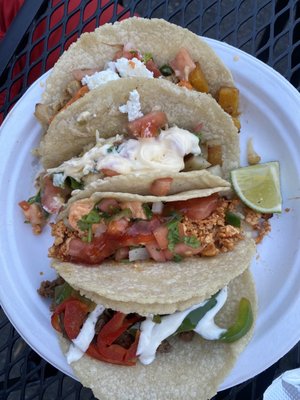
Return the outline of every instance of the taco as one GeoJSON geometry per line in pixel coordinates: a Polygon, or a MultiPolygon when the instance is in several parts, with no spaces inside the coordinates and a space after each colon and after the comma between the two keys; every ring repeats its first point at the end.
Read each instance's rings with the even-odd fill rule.
{"type": "MultiPolygon", "coordinates": [[[[166,127],[172,128],[176,127],[180,129],[177,135],[183,137],[181,144],[177,138],[177,146],[180,150],[181,161],[177,161],[178,166],[172,164],[173,172],[178,172],[184,168],[183,157],[190,155],[201,155],[196,138],[191,138],[190,131],[201,136],[202,155],[208,163],[203,163],[202,168],[217,164],[221,166],[224,176],[228,177],[229,170],[239,166],[239,135],[230,118],[212,98],[205,94],[186,91],[179,88],[167,81],[159,80],[149,80],[142,78],[123,79],[121,84],[117,82],[112,82],[88,94],[59,114],[51,124],[46,135],[41,141],[39,152],[43,166],[48,169],[57,167],[62,163],[83,152],[84,147],[95,143],[96,133],[100,139],[109,139],[109,142],[99,143],[106,148],[110,154],[115,154],[115,150],[112,145],[125,139],[143,139],[160,140],[160,131],[166,135],[166,127]],[[115,137],[117,135],[125,135],[125,138],[115,137]],[[182,144],[186,142],[186,149],[182,144]],[[195,148],[194,153],[191,148],[195,148]]],[[[147,171],[148,166],[144,164],[130,170],[129,173],[138,170],[143,173],[143,168],[147,171]]],[[[90,160],[86,155],[81,158],[80,163],[84,165],[90,160]]],[[[161,160],[160,168],[171,168],[161,160]]],[[[166,144],[159,142],[157,146],[162,149],[166,144]]],[[[158,169],[153,162],[149,169],[158,169]]],[[[151,154],[154,148],[143,151],[151,154]]],[[[76,164],[76,160],[70,160],[71,164],[76,164]]],[[[110,169],[105,164],[102,169],[110,169]]],[[[59,173],[64,168],[57,168],[59,173]]],[[[157,157],[163,158],[161,153],[157,157]]],[[[174,147],[170,142],[169,147],[174,147]]],[[[87,169],[92,169],[89,164],[87,169]]]]}
{"type": "MultiPolygon", "coordinates": [[[[20,203],[28,222],[35,221],[35,231],[41,232],[39,227],[46,221],[45,211],[50,214],[57,213],[70,197],[72,190],[85,188],[90,182],[105,178],[110,179],[113,175],[126,176],[130,184],[125,191],[136,193],[135,185],[138,180],[137,174],[147,174],[157,178],[169,178],[180,171],[207,170],[207,176],[214,174],[227,177],[231,169],[239,166],[239,140],[237,131],[229,117],[210,96],[183,91],[167,81],[123,78],[121,86],[118,82],[108,83],[104,89],[95,90],[97,97],[91,92],[57,116],[50,126],[47,134],[41,142],[40,149],[41,160],[47,170],[38,179],[38,195],[20,203]],[[134,116],[129,123],[128,118],[132,113],[128,102],[132,105],[134,116]],[[133,93],[139,97],[133,101],[129,100],[133,93]]],[[[159,191],[154,189],[154,194],[168,193],[168,180],[165,180],[159,191]]],[[[213,177],[207,187],[224,186],[224,182],[213,177]]],[[[111,189],[102,187],[105,192],[111,189]]]]}
{"type": "MultiPolygon", "coordinates": [[[[131,311],[121,312],[106,298],[106,304],[90,301],[91,292],[77,291],[68,284],[76,280],[80,284],[80,276],[63,264],[56,264],[55,268],[66,281],[61,279],[56,284],[51,323],[59,334],[61,346],[78,379],[86,386],[91,388],[98,399],[153,399],[189,399],[206,400],[216,394],[218,387],[233,366],[239,354],[249,342],[253,332],[253,323],[256,313],[256,299],[254,286],[250,272],[246,271],[216,292],[209,288],[204,301],[195,302],[190,306],[170,314],[162,307],[160,311],[152,311],[152,304],[141,314],[136,311],[142,307],[133,302],[131,311]]],[[[125,282],[133,286],[128,276],[125,282]]],[[[147,295],[147,284],[143,290],[147,295]]],[[[235,259],[234,263],[238,264],[240,260],[235,259]]],[[[94,280],[90,275],[90,284],[94,280]]]]}
{"type": "Polygon", "coordinates": [[[126,20],[112,24],[105,24],[91,33],[85,33],[60,57],[47,81],[42,103],[36,106],[36,116],[46,127],[57,113],[82,97],[88,92],[112,80],[127,77],[165,78],[181,86],[198,91],[212,94],[233,118],[238,126],[238,91],[234,86],[231,74],[211,48],[198,36],[188,30],[167,22],[161,19],[146,19],[133,17],[126,20]]]}

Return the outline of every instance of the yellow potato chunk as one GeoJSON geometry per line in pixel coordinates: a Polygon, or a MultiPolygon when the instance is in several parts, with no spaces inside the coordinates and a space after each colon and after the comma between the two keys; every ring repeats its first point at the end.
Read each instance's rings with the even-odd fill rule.
{"type": "Polygon", "coordinates": [[[211,165],[222,165],[222,149],[221,145],[208,145],[208,149],[207,160],[211,165]]]}
{"type": "Polygon", "coordinates": [[[218,98],[217,100],[219,104],[223,109],[223,110],[229,114],[234,117],[238,116],[239,112],[238,113],[239,99],[239,92],[237,88],[233,87],[221,87],[218,94],[218,98]]]}
{"type": "Polygon", "coordinates": [[[191,85],[192,85],[194,89],[200,92],[208,93],[209,92],[209,88],[208,83],[200,66],[198,62],[196,62],[196,68],[195,68],[190,72],[189,77],[189,81],[191,85]]]}

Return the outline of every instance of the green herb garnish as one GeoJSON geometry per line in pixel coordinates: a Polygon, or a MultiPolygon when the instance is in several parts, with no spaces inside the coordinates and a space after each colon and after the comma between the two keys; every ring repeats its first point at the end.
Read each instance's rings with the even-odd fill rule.
{"type": "Polygon", "coordinates": [[[152,319],[153,322],[160,324],[162,320],[160,315],[156,314],[158,315],[154,315],[152,319]]]}
{"type": "Polygon", "coordinates": [[[148,204],[143,204],[142,207],[145,213],[147,219],[150,220],[152,218],[153,214],[153,213],[150,208],[148,204]]]}
{"type": "Polygon", "coordinates": [[[174,214],[173,212],[172,219],[167,223],[168,233],[167,237],[168,239],[168,249],[172,252],[173,252],[176,244],[180,243],[179,227],[179,223],[181,219],[181,215],[175,212],[174,214]]]}
{"type": "Polygon", "coordinates": [[[92,241],[92,225],[100,222],[101,217],[99,213],[96,209],[92,209],[88,214],[83,216],[78,222],[77,220],[77,225],[81,231],[87,231],[87,237],[83,238],[81,239],[89,243],[92,241]]]}
{"type": "Polygon", "coordinates": [[[200,245],[200,241],[194,236],[185,236],[183,239],[184,244],[185,244],[190,247],[195,248],[199,247],[200,245]]]}
{"type": "Polygon", "coordinates": [[[235,227],[236,227],[240,228],[241,224],[241,218],[239,216],[232,212],[228,211],[225,215],[225,220],[226,224],[231,225],[235,227]]]}
{"type": "Polygon", "coordinates": [[[147,52],[143,54],[142,62],[146,64],[148,61],[153,60],[153,57],[151,53],[147,52]]]}
{"type": "Polygon", "coordinates": [[[72,190],[76,190],[79,189],[79,190],[83,189],[84,186],[82,182],[78,181],[71,177],[67,177],[65,180],[65,182],[72,190]]]}
{"type": "Polygon", "coordinates": [[[39,190],[35,196],[30,197],[27,201],[29,204],[32,204],[36,203],[41,204],[41,190],[39,190]]]}
{"type": "Polygon", "coordinates": [[[182,256],[178,254],[174,254],[173,259],[174,262],[181,262],[183,258],[182,256]]]}
{"type": "Polygon", "coordinates": [[[198,139],[199,140],[199,144],[200,144],[202,140],[202,136],[203,136],[201,131],[197,132],[192,132],[198,139]]]}

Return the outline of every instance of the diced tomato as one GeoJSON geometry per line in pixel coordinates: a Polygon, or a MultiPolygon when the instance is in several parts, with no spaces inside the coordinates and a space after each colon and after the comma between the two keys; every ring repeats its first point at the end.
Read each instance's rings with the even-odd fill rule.
{"type": "Polygon", "coordinates": [[[139,221],[134,223],[129,227],[121,240],[122,246],[131,246],[149,243],[154,240],[153,231],[161,224],[159,220],[155,218],[149,221],[139,221]]]}
{"type": "Polygon", "coordinates": [[[188,81],[188,79],[190,72],[196,68],[196,65],[192,59],[187,49],[183,48],[180,48],[180,49],[176,56],[174,60],[173,60],[169,63],[172,68],[174,71],[176,76],[181,80],[188,81]]]}
{"type": "Polygon", "coordinates": [[[128,259],[129,253],[129,248],[127,247],[123,247],[116,250],[115,255],[115,260],[118,261],[126,259],[128,259]]]}
{"type": "Polygon", "coordinates": [[[171,210],[175,210],[185,215],[189,218],[193,220],[201,220],[206,218],[217,208],[219,197],[220,196],[216,193],[207,197],[191,199],[189,200],[172,202],[167,204],[164,211],[168,212],[171,210]]]}
{"type": "Polygon", "coordinates": [[[112,318],[105,324],[99,333],[97,339],[97,344],[102,343],[109,345],[113,343],[119,336],[126,331],[128,327],[132,326],[135,323],[139,321],[141,317],[134,314],[130,315],[125,314],[121,312],[116,312],[112,318]]]}
{"type": "Polygon", "coordinates": [[[129,222],[128,220],[124,218],[121,218],[117,220],[110,221],[107,228],[107,233],[108,235],[117,236],[122,236],[126,230],[129,224],[129,222]]]}
{"type": "Polygon", "coordinates": [[[105,223],[101,222],[102,223],[93,224],[92,227],[92,232],[95,237],[99,237],[103,235],[106,231],[107,229],[107,225],[105,223]]]}
{"type": "Polygon", "coordinates": [[[158,247],[161,249],[167,249],[168,245],[168,229],[166,225],[162,225],[158,227],[157,227],[153,232],[155,238],[157,242],[156,247],[158,247]]]}
{"type": "Polygon", "coordinates": [[[102,236],[94,239],[91,243],[87,243],[78,238],[71,239],[68,243],[68,254],[72,262],[88,264],[93,265],[101,263],[104,260],[114,254],[115,250],[119,247],[118,243],[112,240],[108,240],[102,236]]]}
{"type": "Polygon", "coordinates": [[[113,170],[105,168],[104,168],[99,171],[103,173],[103,175],[105,175],[107,177],[111,177],[115,176],[120,175],[119,173],[113,170]]]}
{"type": "Polygon", "coordinates": [[[58,213],[66,201],[67,197],[70,193],[70,191],[59,187],[54,186],[51,176],[45,176],[41,181],[41,203],[43,207],[48,213],[53,214],[58,213]]]}
{"type": "Polygon", "coordinates": [[[126,202],[122,202],[121,204],[121,208],[124,209],[130,209],[132,213],[132,218],[141,219],[147,219],[145,212],[142,206],[142,202],[136,201],[130,201],[126,202]]]}
{"type": "Polygon", "coordinates": [[[151,258],[157,262],[165,262],[166,260],[166,258],[164,254],[164,250],[160,249],[160,247],[156,241],[155,242],[147,243],[145,246],[151,258]]]}
{"type": "Polygon", "coordinates": [[[128,130],[133,136],[138,137],[146,138],[153,137],[157,136],[160,128],[164,127],[167,123],[167,117],[165,113],[160,111],[154,111],[142,117],[128,123],[128,130]]]}
{"type": "Polygon", "coordinates": [[[141,53],[133,48],[131,43],[128,43],[124,45],[123,48],[117,51],[114,56],[113,59],[115,61],[118,59],[123,57],[128,59],[129,60],[136,58],[140,60],[142,59],[142,57],[141,53]]]}
{"type": "Polygon", "coordinates": [[[34,234],[40,234],[42,230],[42,228],[46,223],[46,218],[40,205],[36,203],[30,204],[26,201],[22,201],[18,204],[22,209],[25,220],[32,225],[32,229],[34,234]]]}
{"type": "Polygon", "coordinates": [[[118,201],[115,199],[109,198],[105,198],[104,200],[103,198],[97,206],[97,209],[98,207],[100,211],[110,213],[114,212],[114,211],[120,207],[118,201]]]}
{"type": "Polygon", "coordinates": [[[172,182],[173,182],[173,178],[169,177],[165,177],[167,178],[160,178],[153,181],[150,187],[150,193],[155,196],[164,196],[168,194],[170,190],[172,182]]]}
{"type": "Polygon", "coordinates": [[[155,62],[151,59],[147,61],[145,65],[146,65],[146,67],[149,71],[153,72],[154,79],[155,78],[157,78],[162,75],[160,71],[155,62]]]}

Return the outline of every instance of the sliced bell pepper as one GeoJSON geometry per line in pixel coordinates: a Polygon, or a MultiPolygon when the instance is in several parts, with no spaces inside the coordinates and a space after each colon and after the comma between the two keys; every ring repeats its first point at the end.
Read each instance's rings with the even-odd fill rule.
{"type": "Polygon", "coordinates": [[[249,300],[245,298],[242,298],[239,304],[237,317],[235,323],[230,327],[226,331],[226,332],[221,335],[219,341],[229,343],[236,341],[248,333],[252,325],[254,320],[253,315],[251,304],[249,300]]]}

